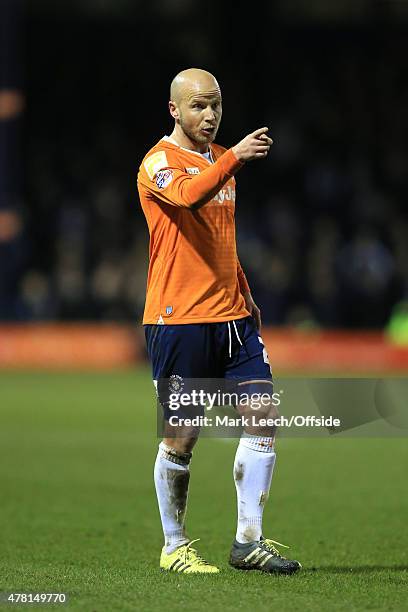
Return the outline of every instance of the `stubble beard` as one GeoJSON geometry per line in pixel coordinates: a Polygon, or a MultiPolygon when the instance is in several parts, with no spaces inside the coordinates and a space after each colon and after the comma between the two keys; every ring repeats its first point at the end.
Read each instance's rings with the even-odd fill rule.
{"type": "Polygon", "coordinates": [[[186,127],[185,123],[181,116],[179,120],[180,122],[180,126],[186,136],[193,142],[199,145],[208,145],[212,143],[215,139],[217,131],[218,131],[218,127],[210,137],[207,137],[201,134],[198,129],[195,133],[190,129],[186,127]]]}

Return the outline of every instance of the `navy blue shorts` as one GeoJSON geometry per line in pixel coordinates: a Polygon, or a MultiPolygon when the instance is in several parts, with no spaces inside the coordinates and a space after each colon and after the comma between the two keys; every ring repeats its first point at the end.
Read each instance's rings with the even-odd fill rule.
{"type": "MultiPolygon", "coordinates": [[[[222,380],[235,384],[250,381],[272,381],[272,375],[266,350],[252,317],[248,317],[226,322],[177,325],[145,325],[145,333],[149,358],[152,364],[154,382],[162,404],[166,403],[160,392],[160,380],[179,382],[184,385],[186,379],[208,379],[222,380]]],[[[260,383],[264,392],[264,384],[260,383]]]]}

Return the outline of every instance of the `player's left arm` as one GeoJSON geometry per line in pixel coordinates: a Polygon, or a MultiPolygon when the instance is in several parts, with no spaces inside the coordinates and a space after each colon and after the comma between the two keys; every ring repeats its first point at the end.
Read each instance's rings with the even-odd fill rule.
{"type": "Polygon", "coordinates": [[[255,321],[256,327],[260,332],[261,326],[261,315],[260,310],[254,301],[251,293],[249,285],[244,272],[238,258],[237,259],[237,275],[239,283],[241,293],[245,300],[246,307],[255,321]]]}

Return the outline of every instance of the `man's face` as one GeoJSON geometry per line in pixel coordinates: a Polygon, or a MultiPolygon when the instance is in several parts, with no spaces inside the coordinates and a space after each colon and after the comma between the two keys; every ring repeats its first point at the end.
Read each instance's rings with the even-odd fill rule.
{"type": "Polygon", "coordinates": [[[221,94],[218,88],[214,90],[205,92],[199,91],[192,91],[187,93],[181,101],[178,108],[179,112],[179,123],[183,131],[192,141],[202,145],[210,144],[215,138],[220,124],[222,113],[222,105],[221,94]]]}

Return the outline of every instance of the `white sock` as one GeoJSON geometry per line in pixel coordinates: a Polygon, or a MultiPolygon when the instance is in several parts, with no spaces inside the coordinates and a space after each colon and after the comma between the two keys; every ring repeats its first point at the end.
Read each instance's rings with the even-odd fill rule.
{"type": "Polygon", "coordinates": [[[268,498],[276,456],[273,446],[273,438],[253,436],[245,433],[241,438],[236,453],[234,464],[234,479],[237,493],[238,513],[238,520],[236,536],[236,540],[241,543],[245,543],[259,540],[262,534],[262,519],[265,502],[268,498]]]}
{"type": "Polygon", "coordinates": [[[190,474],[188,466],[191,458],[191,453],[181,454],[161,442],[159,448],[154,468],[154,479],[159,508],[165,541],[166,552],[170,553],[180,546],[190,541],[185,533],[184,524],[190,474]]]}

